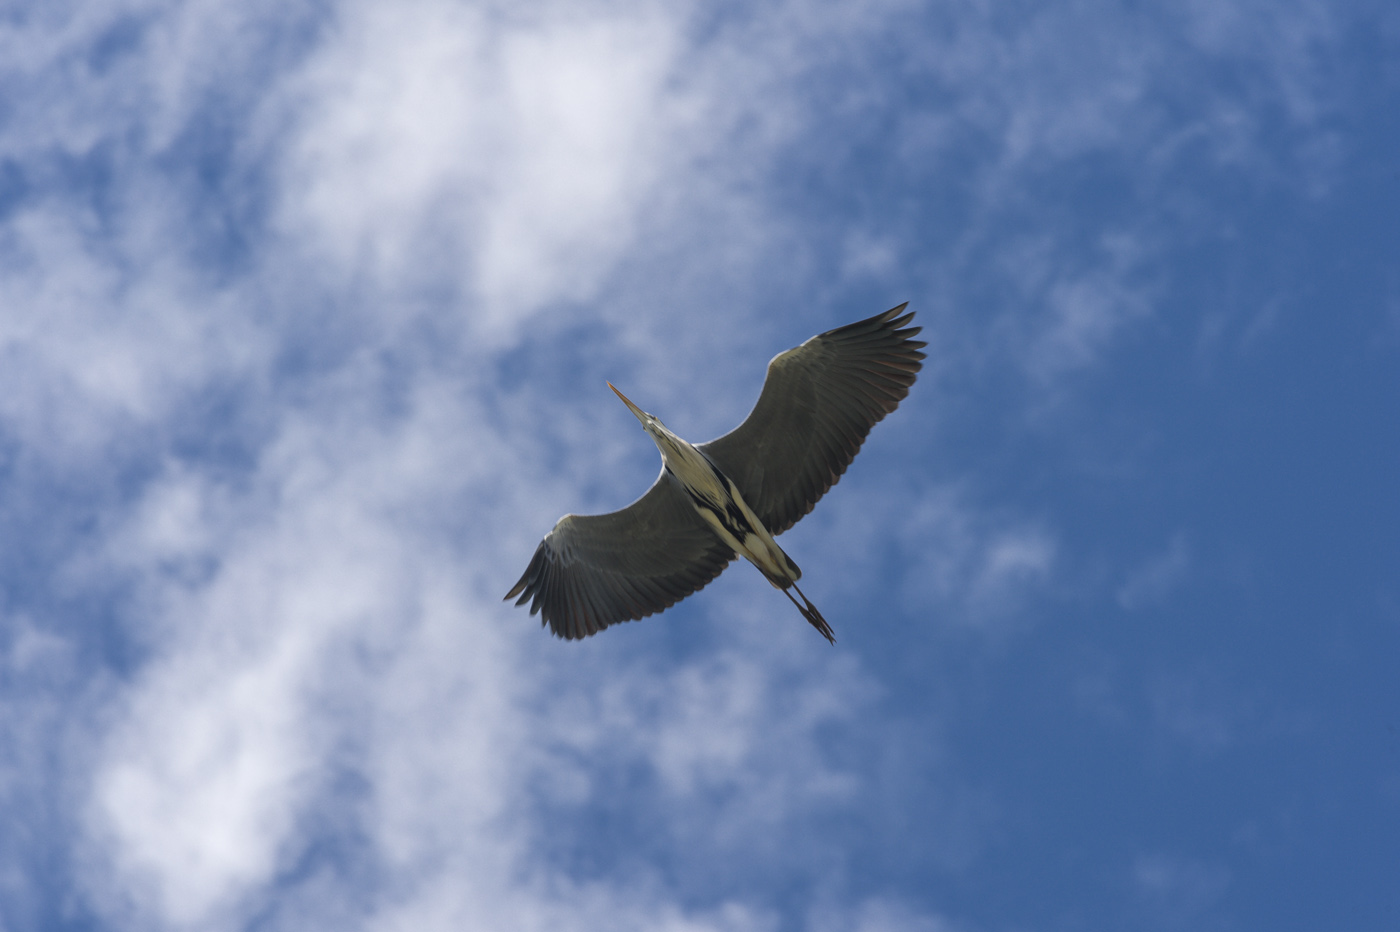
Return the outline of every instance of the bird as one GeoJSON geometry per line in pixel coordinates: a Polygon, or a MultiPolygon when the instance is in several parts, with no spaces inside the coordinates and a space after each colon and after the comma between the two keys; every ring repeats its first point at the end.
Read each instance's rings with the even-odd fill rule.
{"type": "Polygon", "coordinates": [[[564,515],[538,546],[523,575],[504,598],[529,607],[558,638],[580,640],[619,622],[638,620],[662,611],[707,585],[739,555],[749,559],[773,586],[783,591],[813,627],[834,645],[834,630],[797,585],[802,571],[773,539],[802,519],[846,471],[873,425],[897,408],[920,372],[927,342],[913,339],[923,328],[907,326],[913,318],[905,302],[883,313],[819,334],[771,359],[757,405],[739,426],[715,440],[695,445],[682,439],[608,383],[659,448],[663,462],[661,473],[645,494],[623,509],[601,515],[564,515]]]}

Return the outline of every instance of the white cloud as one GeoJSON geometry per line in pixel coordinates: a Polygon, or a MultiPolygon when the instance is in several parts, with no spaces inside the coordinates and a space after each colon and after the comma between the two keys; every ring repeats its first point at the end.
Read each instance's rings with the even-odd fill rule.
{"type": "Polygon", "coordinates": [[[20,211],[7,225],[8,268],[0,280],[0,359],[0,418],[22,437],[33,453],[59,461],[94,455],[123,432],[161,422],[205,382],[222,377],[238,377],[262,358],[264,346],[255,327],[232,310],[227,296],[201,289],[150,244],[138,244],[131,259],[144,267],[141,275],[133,276],[93,238],[85,219],[51,206],[20,211]]]}
{"type": "MultiPolygon", "coordinates": [[[[158,658],[147,665],[123,703],[95,781],[93,816],[96,833],[107,845],[122,888],[132,892],[144,914],[179,926],[206,920],[214,910],[233,906],[250,888],[268,882],[278,868],[301,809],[317,790],[331,746],[326,724],[316,711],[326,666],[338,641],[371,618],[392,618],[408,593],[394,569],[402,545],[385,536],[363,513],[362,491],[333,485],[329,490],[285,499],[269,526],[247,529],[219,547],[219,569],[208,583],[163,585],[149,600],[165,610],[151,621],[162,634],[158,658]]],[[[186,487],[169,492],[156,486],[150,494],[165,499],[191,494],[186,487]]],[[[153,508],[158,525],[167,516],[153,508]]]]}
{"type": "Polygon", "coordinates": [[[332,39],[309,61],[291,93],[302,119],[282,183],[284,224],[296,237],[318,243],[343,271],[371,284],[414,285],[431,275],[470,294],[474,323],[490,332],[548,301],[586,299],[631,239],[636,212],[652,191],[685,110],[669,91],[676,62],[679,22],[644,8],[625,11],[541,9],[511,12],[432,1],[406,5],[348,4],[341,9],[332,39]]]}

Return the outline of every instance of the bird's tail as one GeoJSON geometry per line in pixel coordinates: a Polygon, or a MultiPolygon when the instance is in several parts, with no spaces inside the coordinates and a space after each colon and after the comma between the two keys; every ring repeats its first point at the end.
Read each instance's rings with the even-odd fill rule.
{"type": "Polygon", "coordinates": [[[796,591],[802,599],[802,603],[798,602],[792,595],[788,587],[783,588],[784,592],[811,625],[831,643],[835,644],[834,632],[819,611],[793,582],[789,588],[796,591]]]}

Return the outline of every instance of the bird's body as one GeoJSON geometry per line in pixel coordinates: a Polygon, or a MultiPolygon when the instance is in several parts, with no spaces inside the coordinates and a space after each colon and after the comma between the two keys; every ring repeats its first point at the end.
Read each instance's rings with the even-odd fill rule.
{"type": "Polygon", "coordinates": [[[657,442],[663,456],[663,469],[667,476],[687,497],[700,515],[732,550],[750,560],[771,581],[780,588],[801,578],[800,569],[777,544],[728,477],[696,447],[660,427],[663,432],[657,442]]]}
{"type": "Polygon", "coordinates": [[[654,440],[663,457],[662,473],[644,496],[618,512],[592,516],[565,515],[541,543],[523,576],[506,597],[530,602],[557,635],[574,640],[619,621],[636,620],[663,609],[705,585],[736,556],[744,556],[784,593],[816,629],[834,643],[834,632],[796,584],[802,572],[773,539],[806,514],[851,462],[872,425],[899,404],[921,366],[923,342],[911,339],[920,328],[900,329],[913,317],[901,305],[883,314],[821,335],[772,359],[758,404],[742,425],[719,439],[697,446],[680,438],[613,388],[654,440]]]}

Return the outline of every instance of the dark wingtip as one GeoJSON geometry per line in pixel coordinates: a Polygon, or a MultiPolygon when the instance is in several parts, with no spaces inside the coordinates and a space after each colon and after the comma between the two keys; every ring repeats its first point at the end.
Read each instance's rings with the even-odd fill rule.
{"type": "Polygon", "coordinates": [[[542,559],[541,554],[545,546],[545,542],[541,541],[532,557],[530,562],[519,580],[504,597],[504,602],[520,596],[516,604],[520,605],[529,599],[536,588],[532,585],[537,579],[542,559]]]}
{"type": "Polygon", "coordinates": [[[909,312],[900,316],[910,303],[906,301],[888,310],[859,321],[821,333],[812,338],[814,340],[833,337],[852,338],[858,334],[870,338],[893,331],[902,336],[898,331],[913,318],[914,312],[909,312]]]}

